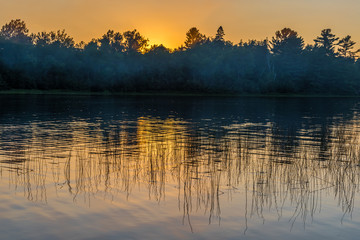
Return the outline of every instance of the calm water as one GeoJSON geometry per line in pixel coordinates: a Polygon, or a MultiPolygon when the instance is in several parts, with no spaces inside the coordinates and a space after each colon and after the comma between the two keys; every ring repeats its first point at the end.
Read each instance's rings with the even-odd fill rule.
{"type": "Polygon", "coordinates": [[[44,96],[0,96],[0,239],[240,239],[357,239],[360,233],[360,99],[324,98],[151,98],[44,96]]]}

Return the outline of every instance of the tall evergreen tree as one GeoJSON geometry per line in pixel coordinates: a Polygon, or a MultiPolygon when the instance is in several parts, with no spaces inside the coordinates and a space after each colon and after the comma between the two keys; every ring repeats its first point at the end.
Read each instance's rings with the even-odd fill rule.
{"type": "Polygon", "coordinates": [[[224,39],[225,33],[222,26],[221,25],[218,29],[214,39],[216,42],[224,42],[224,39]]]}
{"type": "Polygon", "coordinates": [[[304,41],[302,37],[298,36],[297,32],[289,28],[285,28],[281,30],[276,32],[270,43],[273,54],[274,63],[275,75],[278,79],[276,89],[275,91],[286,92],[294,92],[299,91],[305,87],[299,82],[304,78],[306,70],[306,65],[302,58],[302,54],[304,47],[304,41]]]}
{"type": "Polygon", "coordinates": [[[315,39],[314,40],[316,47],[322,48],[326,55],[330,56],[335,54],[335,47],[339,38],[335,35],[331,33],[331,29],[324,29],[321,31],[321,35],[315,39]]]}
{"type": "Polygon", "coordinates": [[[356,51],[352,51],[356,42],[352,41],[350,35],[347,35],[347,36],[339,40],[338,44],[339,48],[338,51],[340,56],[345,57],[349,57],[353,59],[355,58],[356,52],[357,54],[360,50],[360,49],[356,51]]]}
{"type": "Polygon", "coordinates": [[[185,47],[189,49],[194,47],[197,45],[204,43],[206,39],[206,36],[200,33],[200,32],[196,27],[192,27],[186,34],[185,47]]]}
{"type": "Polygon", "coordinates": [[[289,28],[285,28],[281,30],[276,32],[275,35],[270,43],[272,52],[276,55],[287,54],[300,54],[302,51],[304,47],[304,41],[302,37],[299,37],[297,32],[289,28]]]}

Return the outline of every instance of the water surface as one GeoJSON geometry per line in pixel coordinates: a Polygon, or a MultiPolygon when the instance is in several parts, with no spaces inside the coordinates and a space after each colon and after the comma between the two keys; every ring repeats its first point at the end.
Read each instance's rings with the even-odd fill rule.
{"type": "Polygon", "coordinates": [[[350,98],[244,98],[132,97],[48,96],[0,96],[0,237],[8,239],[237,239],[305,239],[354,239],[360,234],[359,183],[360,175],[360,132],[359,100],[350,98]]]}

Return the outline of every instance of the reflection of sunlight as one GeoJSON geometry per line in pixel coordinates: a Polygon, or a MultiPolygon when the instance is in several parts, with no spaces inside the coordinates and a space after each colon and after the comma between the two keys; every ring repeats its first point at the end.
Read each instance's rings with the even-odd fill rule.
{"type": "Polygon", "coordinates": [[[306,223],[308,217],[319,211],[324,194],[336,197],[344,213],[351,213],[354,207],[354,200],[360,180],[358,167],[360,156],[359,135],[350,129],[359,129],[359,124],[355,119],[347,125],[341,124],[324,129],[302,130],[285,134],[282,130],[270,123],[264,124],[239,124],[229,125],[223,128],[225,132],[217,135],[208,127],[193,126],[188,122],[169,118],[165,119],[146,117],[142,117],[131,123],[119,122],[103,129],[101,123],[91,123],[81,120],[64,123],[49,122],[44,125],[34,123],[27,128],[9,128],[1,134],[17,139],[12,145],[2,147],[0,151],[0,160],[1,178],[8,181],[18,192],[21,188],[28,200],[47,202],[49,198],[65,197],[69,194],[74,200],[98,197],[113,199],[121,192],[130,197],[136,187],[147,190],[150,198],[160,202],[166,200],[166,195],[177,195],[184,217],[188,218],[190,224],[190,214],[199,211],[205,211],[211,219],[220,217],[223,196],[246,201],[245,209],[246,217],[257,215],[261,217],[266,209],[279,213],[284,206],[294,209],[291,215],[285,215],[294,223],[298,218],[306,223]],[[25,131],[29,135],[24,139],[19,138],[25,131]]]}

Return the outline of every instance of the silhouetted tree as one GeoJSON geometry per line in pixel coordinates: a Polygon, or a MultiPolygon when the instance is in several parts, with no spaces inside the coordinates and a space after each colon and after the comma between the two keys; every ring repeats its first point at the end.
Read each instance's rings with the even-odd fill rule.
{"type": "Polygon", "coordinates": [[[132,31],[128,31],[123,34],[125,42],[125,47],[126,51],[131,52],[143,52],[146,48],[148,46],[148,42],[149,40],[144,37],[136,30],[136,29],[132,31]]]}
{"type": "Polygon", "coordinates": [[[216,42],[224,42],[224,39],[225,33],[222,26],[221,25],[218,29],[214,39],[216,42]]]}
{"type": "Polygon", "coordinates": [[[352,51],[356,42],[352,41],[350,35],[347,35],[347,36],[339,40],[338,44],[339,48],[338,51],[340,56],[345,57],[349,57],[353,59],[355,58],[356,52],[357,54],[360,50],[354,51],[352,51]]]}
{"type": "Polygon", "coordinates": [[[86,52],[90,52],[94,53],[97,52],[100,44],[98,39],[94,39],[94,37],[91,41],[86,44],[85,43],[84,50],[86,52]]]}
{"type": "Polygon", "coordinates": [[[168,91],[234,93],[306,93],[360,94],[360,60],[355,61],[355,43],[349,35],[337,42],[337,38],[328,30],[324,30],[313,46],[309,45],[304,48],[304,42],[297,32],[288,28],[277,31],[270,42],[251,40],[234,45],[231,41],[224,41],[224,31],[221,26],[214,37],[208,38],[201,34],[197,28],[191,28],[186,34],[185,46],[172,51],[161,45],[154,45],[147,49],[148,40],[135,30],[122,33],[109,30],[100,39],[93,39],[87,43],[75,44],[73,39],[64,30],[30,34],[22,20],[13,20],[1,28],[0,35],[0,89],[58,89],[100,91],[168,91]]]}
{"type": "Polygon", "coordinates": [[[321,31],[321,35],[315,39],[314,38],[314,42],[317,44],[314,46],[318,47],[323,50],[325,54],[329,56],[334,55],[334,49],[337,44],[335,43],[340,39],[331,33],[331,29],[324,29],[321,31]]]}
{"type": "Polygon", "coordinates": [[[15,19],[17,20],[12,20],[8,23],[2,26],[0,33],[0,37],[1,37],[6,40],[10,40],[18,42],[29,43],[31,39],[28,35],[29,30],[27,29],[26,24],[25,22],[19,19],[15,19]]]}
{"type": "Polygon", "coordinates": [[[36,34],[32,34],[31,36],[32,38],[32,42],[36,45],[40,46],[53,45],[57,45],[58,47],[73,48],[74,48],[75,44],[75,42],[73,38],[68,35],[65,31],[66,30],[57,30],[59,31],[44,32],[40,32],[36,34]]]}
{"type": "Polygon", "coordinates": [[[51,37],[52,41],[53,39],[53,44],[60,46],[58,47],[73,48],[75,45],[74,39],[67,34],[63,28],[63,30],[59,30],[55,32],[52,32],[50,33],[51,37]]]}
{"type": "Polygon", "coordinates": [[[122,34],[118,32],[114,32],[113,30],[109,30],[106,34],[103,35],[101,39],[98,40],[100,44],[100,50],[104,52],[111,53],[118,52],[116,53],[122,52],[125,48],[123,41],[123,36],[122,34]]]}
{"type": "Polygon", "coordinates": [[[272,47],[271,48],[272,52],[276,55],[285,54],[300,54],[302,51],[304,47],[304,41],[302,37],[299,37],[297,32],[289,28],[285,28],[280,31],[275,32],[275,37],[273,37],[271,42],[270,43],[272,47]]]}
{"type": "Polygon", "coordinates": [[[32,41],[35,45],[44,47],[51,44],[51,38],[50,33],[43,31],[44,32],[39,32],[36,34],[31,34],[32,41]]]}
{"type": "Polygon", "coordinates": [[[300,83],[305,76],[306,70],[306,63],[303,61],[302,54],[304,46],[304,41],[302,37],[298,36],[297,32],[289,28],[285,28],[280,31],[276,32],[270,43],[271,45],[271,50],[274,55],[274,64],[275,74],[274,76],[278,78],[275,89],[276,92],[296,92],[305,87],[303,83],[300,83]]]}
{"type": "Polygon", "coordinates": [[[196,27],[192,27],[186,34],[185,47],[189,49],[195,47],[195,46],[205,42],[206,38],[206,36],[200,33],[200,32],[196,27]]]}
{"type": "Polygon", "coordinates": [[[75,44],[75,48],[80,49],[84,49],[86,45],[87,44],[83,41],[79,41],[81,42],[75,44]]]}

